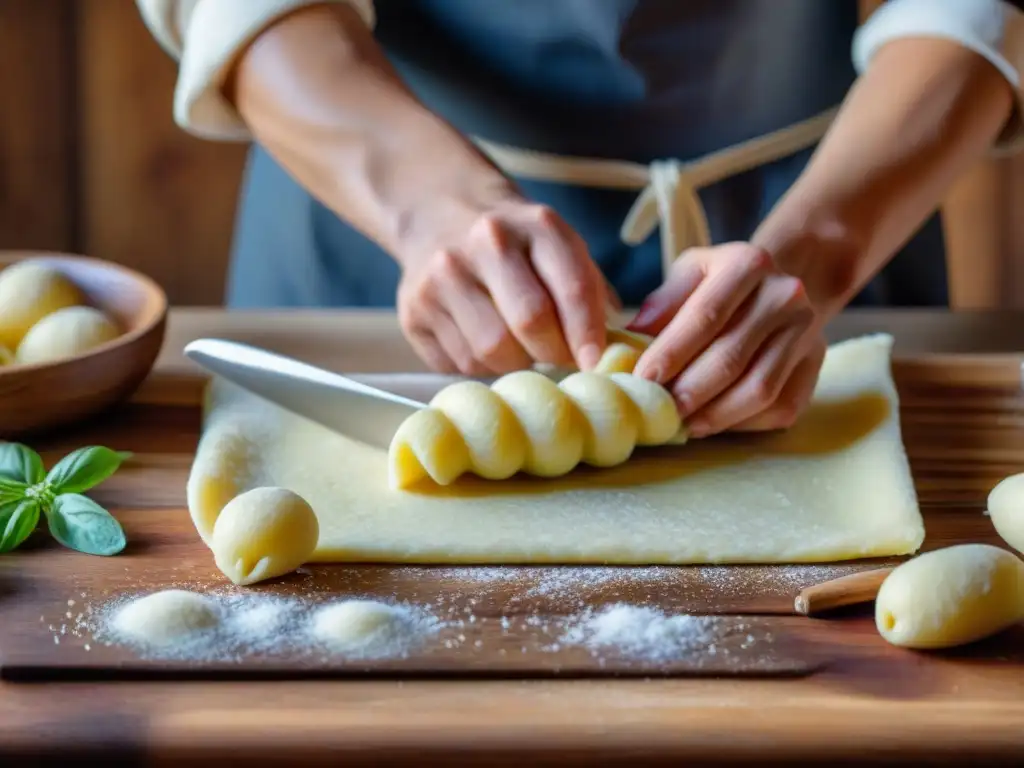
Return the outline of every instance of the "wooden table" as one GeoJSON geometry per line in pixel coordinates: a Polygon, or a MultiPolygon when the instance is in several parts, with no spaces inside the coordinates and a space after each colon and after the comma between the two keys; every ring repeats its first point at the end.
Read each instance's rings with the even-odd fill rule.
{"type": "MultiPolygon", "coordinates": [[[[843,649],[842,661],[806,678],[765,680],[720,679],[527,681],[449,681],[8,683],[0,685],[0,764],[20,765],[16,758],[94,757],[143,764],[192,765],[232,758],[244,765],[385,764],[405,762],[449,764],[461,759],[496,765],[698,764],[754,761],[832,763],[980,759],[1007,762],[1024,760],[1024,631],[1004,641],[1000,653],[929,655],[879,648],[870,620],[808,621],[810,634],[843,649]]],[[[934,386],[964,387],[966,411],[931,404],[913,430],[955,431],[964,451],[975,450],[982,469],[975,472],[936,454],[912,457],[925,479],[923,500],[946,498],[979,512],[993,477],[1024,469],[1024,394],[1019,404],[1019,351],[1024,351],[1024,315],[950,315],[921,312],[854,312],[841,318],[831,331],[833,339],[881,329],[895,333],[902,377],[927,369],[926,381],[910,389],[913,402],[926,403],[934,386]],[[981,380],[1012,403],[1009,411],[993,415],[969,388],[981,380]],[[924,352],[948,356],[940,367],[919,358],[924,352]],[[983,353],[965,361],[963,353],[983,353]]],[[[227,314],[213,309],[174,312],[164,353],[138,402],[167,402],[195,372],[179,353],[186,340],[206,335],[236,338],[349,371],[419,369],[390,315],[321,313],[227,314]]],[[[84,435],[103,440],[103,428],[93,424],[57,440],[78,444],[84,435]]],[[[174,499],[149,499],[149,505],[184,506],[184,493],[174,499]]],[[[194,442],[194,425],[183,424],[181,440],[194,442]]],[[[179,471],[187,472],[187,457],[167,458],[179,471]]]]}

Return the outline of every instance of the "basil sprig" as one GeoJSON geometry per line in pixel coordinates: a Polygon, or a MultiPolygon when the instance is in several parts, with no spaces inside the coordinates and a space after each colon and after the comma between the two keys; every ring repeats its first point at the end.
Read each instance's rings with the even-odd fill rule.
{"type": "Polygon", "coordinates": [[[41,517],[45,517],[50,531],[54,538],[64,546],[88,554],[106,556],[115,555],[124,549],[126,540],[122,527],[112,515],[100,505],[82,494],[110,477],[131,454],[99,446],[81,448],[65,456],[47,473],[40,455],[26,446],[16,443],[0,443],[0,553],[10,552],[20,546],[37,527],[41,517]]]}

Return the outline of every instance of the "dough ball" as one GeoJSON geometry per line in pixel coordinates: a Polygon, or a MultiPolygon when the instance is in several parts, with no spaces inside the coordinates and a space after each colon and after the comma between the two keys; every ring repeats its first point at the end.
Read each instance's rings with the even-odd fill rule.
{"type": "Polygon", "coordinates": [[[945,648],[970,643],[994,634],[1024,619],[1024,563],[1012,553],[997,547],[981,544],[964,544],[930,552],[899,565],[883,582],[876,599],[876,625],[882,636],[893,645],[919,649],[945,648]]]}
{"type": "Polygon", "coordinates": [[[427,477],[441,485],[447,485],[471,468],[471,459],[466,441],[452,422],[442,411],[432,408],[426,408],[415,412],[400,425],[389,447],[388,463],[389,471],[389,486],[393,489],[404,489],[427,477]]]}
{"type": "Polygon", "coordinates": [[[500,397],[512,411],[526,435],[526,449],[522,468],[529,474],[545,477],[557,477],[568,473],[579,463],[582,456],[585,432],[579,413],[570,399],[563,394],[556,383],[538,372],[526,370],[507,374],[492,384],[491,390],[500,397]]]}
{"type": "Polygon", "coordinates": [[[995,486],[988,496],[987,506],[990,517],[996,530],[1005,542],[1020,552],[1024,552],[1024,473],[1007,477],[995,486]]]}
{"type": "Polygon", "coordinates": [[[578,372],[569,376],[559,384],[560,389],[573,401],[589,425],[585,435],[582,458],[585,463],[597,467],[610,467],[627,462],[635,447],[641,426],[637,421],[637,412],[635,406],[624,391],[605,375],[588,372],[578,372]]]}
{"type": "Polygon", "coordinates": [[[601,358],[595,367],[593,372],[604,373],[632,373],[640,357],[652,341],[651,337],[623,329],[609,328],[606,335],[606,348],[601,358]]]}
{"type": "Polygon", "coordinates": [[[674,399],[670,392],[658,383],[626,373],[610,373],[609,377],[629,398],[636,407],[639,418],[637,441],[638,445],[661,445],[676,437],[681,437],[685,443],[685,431],[674,399]]]}
{"type": "Polygon", "coordinates": [[[600,373],[632,373],[641,355],[640,351],[630,345],[622,343],[610,343],[595,366],[593,372],[600,373]]]}
{"type": "Polygon", "coordinates": [[[326,606],[317,611],[313,619],[312,631],[315,638],[326,645],[344,650],[371,647],[375,644],[388,644],[402,634],[404,627],[403,615],[400,609],[378,601],[353,599],[326,606]]]}
{"type": "Polygon", "coordinates": [[[154,593],[131,602],[119,610],[114,619],[113,626],[123,636],[148,645],[169,645],[187,640],[191,636],[214,627],[219,623],[219,616],[214,602],[203,595],[183,590],[172,589],[154,593]]]}
{"type": "Polygon", "coordinates": [[[523,467],[527,449],[527,439],[512,409],[489,387],[478,381],[461,381],[447,386],[435,395],[430,402],[431,407],[441,411],[455,427],[467,446],[473,471],[481,477],[498,480],[510,478],[523,467]]]}
{"type": "Polygon", "coordinates": [[[120,335],[120,330],[114,322],[98,309],[84,306],[66,307],[48,315],[33,326],[24,337],[17,350],[17,362],[25,364],[41,363],[77,356],[116,338],[120,335]]]}
{"type": "Polygon", "coordinates": [[[286,574],[306,563],[316,548],[319,537],[318,519],[309,504],[296,494],[284,488],[266,487],[251,490],[237,496],[224,507],[214,524],[210,545],[218,567],[234,584],[247,585],[286,574]]]}
{"type": "Polygon", "coordinates": [[[13,364],[15,360],[14,354],[4,345],[0,344],[0,367],[13,364]]]}
{"type": "Polygon", "coordinates": [[[12,265],[0,272],[0,344],[12,350],[16,349],[27,332],[40,320],[58,310],[85,303],[84,296],[71,280],[58,270],[35,261],[27,260],[12,265]]]}

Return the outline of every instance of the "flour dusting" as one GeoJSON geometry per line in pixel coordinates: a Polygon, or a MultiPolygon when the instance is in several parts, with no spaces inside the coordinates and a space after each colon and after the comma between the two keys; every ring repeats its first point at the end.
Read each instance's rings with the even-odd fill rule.
{"type": "Polygon", "coordinates": [[[76,635],[91,634],[99,643],[132,647],[145,658],[205,661],[238,661],[251,656],[306,655],[317,652],[349,658],[384,657],[404,657],[420,642],[441,629],[443,623],[421,608],[396,603],[390,608],[397,619],[388,633],[371,633],[356,642],[331,644],[315,631],[318,612],[331,608],[331,602],[281,597],[259,593],[212,592],[205,593],[217,615],[217,623],[174,638],[172,642],[148,642],[121,630],[118,619],[122,611],[145,595],[128,595],[111,600],[95,611],[82,615],[76,627],[76,635]]]}
{"type": "Polygon", "coordinates": [[[562,638],[564,644],[585,646],[595,654],[612,649],[626,655],[651,661],[668,661],[713,647],[715,619],[688,615],[668,615],[655,608],[618,603],[596,612],[587,610],[570,624],[562,638]]]}
{"type": "Polygon", "coordinates": [[[406,567],[402,569],[403,577],[418,583],[443,583],[448,596],[454,599],[500,591],[513,592],[516,600],[535,598],[550,600],[575,598],[584,603],[599,595],[605,599],[619,598],[622,602],[636,602],[668,595],[705,593],[720,601],[724,599],[738,602],[771,596],[793,596],[806,586],[836,578],[870,566],[812,565],[695,566],[498,566],[406,567]]]}
{"type": "Polygon", "coordinates": [[[747,620],[737,621],[735,614],[747,614],[770,596],[790,598],[805,586],[870,567],[854,563],[833,565],[715,566],[460,566],[313,565],[298,569],[286,595],[262,589],[243,589],[197,577],[182,565],[161,587],[200,593],[214,602],[218,622],[168,643],[146,643],[119,631],[113,619],[119,609],[152,591],[150,578],[133,578],[128,568],[122,583],[92,595],[74,590],[38,620],[46,642],[91,652],[116,646],[131,648],[142,658],[229,662],[277,658],[307,658],[310,664],[409,657],[421,653],[495,654],[500,657],[569,652],[568,665],[582,650],[600,663],[646,663],[653,671],[661,667],[718,667],[750,663],[752,646],[759,658],[772,652],[771,628],[759,626],[753,633],[747,620]],[[317,618],[325,609],[345,602],[370,601],[384,605],[392,620],[363,636],[343,640],[316,630],[317,618]],[[688,616],[688,612],[727,614],[720,616],[688,616]]]}

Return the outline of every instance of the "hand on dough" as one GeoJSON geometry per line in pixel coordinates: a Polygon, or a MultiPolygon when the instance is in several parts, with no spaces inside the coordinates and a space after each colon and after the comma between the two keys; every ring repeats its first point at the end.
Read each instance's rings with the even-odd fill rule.
{"type": "Polygon", "coordinates": [[[668,386],[675,397],[692,436],[700,437],[724,431],[763,431],[791,426],[810,401],[826,349],[817,315],[799,278],[781,272],[767,252],[749,244],[736,243],[687,251],[675,262],[664,284],[647,298],[630,329],[657,336],[638,363],[636,374],[668,386]]]}

